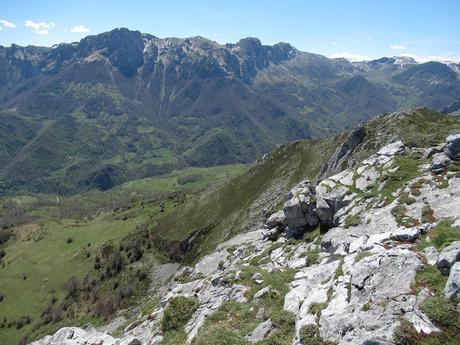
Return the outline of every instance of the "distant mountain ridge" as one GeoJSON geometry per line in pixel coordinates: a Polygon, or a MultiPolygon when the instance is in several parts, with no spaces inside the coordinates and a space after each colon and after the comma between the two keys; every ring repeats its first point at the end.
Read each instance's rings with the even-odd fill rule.
{"type": "Polygon", "coordinates": [[[406,109],[413,106],[425,106],[438,110],[446,109],[460,100],[459,65],[434,62],[420,64],[408,58],[386,58],[365,62],[350,62],[344,59],[329,59],[323,56],[299,51],[286,42],[267,47],[255,38],[245,38],[234,44],[220,44],[202,37],[181,38],[161,38],[122,28],[101,34],[87,37],[76,43],[62,44],[49,48],[29,46],[0,47],[0,135],[1,139],[0,160],[0,190],[7,192],[22,189],[62,193],[72,193],[90,188],[106,189],[126,180],[163,173],[175,168],[191,165],[206,166],[237,162],[250,162],[283,143],[304,138],[325,136],[355,124],[379,113],[406,109]]]}

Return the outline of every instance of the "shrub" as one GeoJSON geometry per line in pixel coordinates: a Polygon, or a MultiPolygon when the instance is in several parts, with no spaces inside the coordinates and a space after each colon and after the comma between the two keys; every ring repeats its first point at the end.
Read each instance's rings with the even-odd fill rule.
{"type": "MultiPolygon", "coordinates": [[[[454,220],[441,220],[429,233],[430,241],[424,241],[417,244],[417,249],[421,250],[422,249],[431,245],[433,245],[439,250],[443,249],[447,245],[455,241],[460,240],[460,228],[452,226],[454,220]]],[[[426,234],[423,238],[427,238],[426,234]]]]}
{"type": "Polygon", "coordinates": [[[322,341],[320,337],[319,331],[319,327],[317,325],[313,324],[309,324],[301,327],[299,331],[299,340],[302,345],[322,345],[322,341]]]}
{"type": "Polygon", "coordinates": [[[180,185],[184,185],[190,183],[196,182],[200,180],[202,176],[195,174],[192,175],[183,176],[178,178],[177,179],[177,183],[180,185]]]}
{"type": "Polygon", "coordinates": [[[365,303],[362,307],[362,311],[369,311],[371,308],[371,304],[369,303],[365,303]]]}
{"type": "Polygon", "coordinates": [[[66,242],[68,244],[72,243],[73,242],[73,238],[71,237],[69,237],[66,242]]]}
{"type": "Polygon", "coordinates": [[[73,297],[74,297],[78,294],[79,288],[79,283],[76,277],[72,276],[65,282],[64,287],[67,292],[68,296],[73,297]]]}
{"type": "Polygon", "coordinates": [[[291,344],[294,336],[295,330],[295,316],[293,313],[282,310],[272,311],[271,318],[272,322],[276,329],[275,333],[266,341],[267,345],[272,345],[291,344]]]}
{"type": "Polygon", "coordinates": [[[0,229],[0,244],[4,244],[5,243],[10,239],[12,235],[11,230],[5,229],[0,229]]]}
{"type": "Polygon", "coordinates": [[[411,323],[407,319],[402,319],[399,326],[395,330],[393,336],[394,343],[397,345],[414,345],[419,344],[420,335],[419,335],[411,323]]]}
{"type": "Polygon", "coordinates": [[[4,299],[4,295],[2,294],[0,294],[0,301],[1,303],[4,299]]]}
{"type": "Polygon", "coordinates": [[[166,332],[176,330],[180,330],[187,322],[198,308],[198,302],[194,299],[181,296],[171,299],[167,307],[164,312],[163,318],[161,324],[161,328],[163,332],[166,332]]]}
{"type": "Polygon", "coordinates": [[[321,315],[322,310],[326,309],[328,305],[327,301],[322,303],[314,303],[310,304],[309,308],[309,312],[312,314],[317,316],[318,317],[322,316],[321,315]]]}
{"type": "Polygon", "coordinates": [[[129,297],[133,295],[134,289],[132,285],[122,285],[118,290],[118,292],[121,298],[124,299],[129,297]]]}
{"type": "Polygon", "coordinates": [[[14,321],[14,325],[16,326],[16,329],[20,329],[24,327],[25,325],[30,324],[31,320],[32,319],[28,316],[24,316],[14,321]]]}
{"type": "Polygon", "coordinates": [[[193,345],[210,345],[208,344],[217,345],[248,345],[252,344],[234,331],[228,327],[224,326],[214,326],[199,334],[193,345]]]}
{"type": "Polygon", "coordinates": [[[116,311],[119,306],[121,302],[121,297],[117,294],[112,294],[97,302],[95,306],[95,314],[102,317],[106,318],[111,315],[114,311],[116,311]]]}
{"type": "Polygon", "coordinates": [[[421,306],[421,310],[436,324],[442,326],[455,326],[458,316],[455,312],[455,308],[454,304],[441,296],[436,296],[425,299],[421,306]]]}
{"type": "Polygon", "coordinates": [[[399,201],[404,204],[410,205],[416,202],[416,199],[412,197],[411,197],[406,193],[402,192],[399,197],[399,201]]]}
{"type": "Polygon", "coordinates": [[[394,217],[398,225],[401,225],[407,227],[411,227],[419,224],[418,220],[412,218],[407,216],[406,214],[407,210],[405,206],[403,204],[399,204],[394,207],[391,211],[391,213],[394,217]]]}
{"type": "Polygon", "coordinates": [[[423,269],[416,273],[414,289],[415,288],[416,292],[419,292],[422,288],[426,287],[433,291],[437,294],[441,294],[446,284],[447,278],[434,266],[430,265],[426,265],[423,269]]]}
{"type": "Polygon", "coordinates": [[[360,224],[360,219],[358,215],[349,215],[345,218],[344,222],[346,227],[356,226],[360,224]]]}
{"type": "Polygon", "coordinates": [[[430,206],[429,205],[425,205],[422,209],[421,221],[424,223],[432,223],[436,221],[435,217],[434,216],[434,212],[430,206]]]}

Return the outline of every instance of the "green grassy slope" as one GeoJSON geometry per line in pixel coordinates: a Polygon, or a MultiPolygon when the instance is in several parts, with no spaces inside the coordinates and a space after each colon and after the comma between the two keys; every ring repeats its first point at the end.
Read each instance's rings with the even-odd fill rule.
{"type": "MultiPolygon", "coordinates": [[[[109,191],[95,191],[70,197],[59,197],[58,202],[55,195],[47,195],[39,194],[0,198],[0,231],[11,231],[14,236],[4,245],[0,245],[0,250],[4,250],[5,255],[0,261],[0,295],[5,297],[0,303],[0,344],[16,344],[20,337],[31,332],[31,338],[41,336],[61,326],[68,324],[78,324],[85,321],[100,322],[103,319],[76,314],[73,318],[67,317],[58,323],[40,324],[44,308],[55,297],[55,306],[66,301],[65,283],[73,276],[80,282],[89,274],[98,275],[94,270],[95,258],[100,255],[101,248],[109,242],[118,247],[120,243],[130,243],[130,238],[143,230],[143,224],[149,223],[153,217],[159,217],[162,212],[172,209],[185,198],[186,193],[195,193],[229,179],[245,170],[245,165],[230,165],[211,168],[190,168],[159,177],[131,181],[109,191]],[[28,316],[32,323],[19,327],[15,325],[7,327],[8,323],[28,316]],[[4,318],[8,321],[2,326],[4,318]]],[[[144,267],[151,268],[165,259],[160,252],[152,248],[137,264],[137,268],[144,267]]],[[[126,281],[128,272],[118,275],[117,281],[126,281]]],[[[79,305],[92,308],[84,302],[78,301],[79,305]]],[[[101,282],[101,289],[105,289],[105,285],[101,282]]]]}

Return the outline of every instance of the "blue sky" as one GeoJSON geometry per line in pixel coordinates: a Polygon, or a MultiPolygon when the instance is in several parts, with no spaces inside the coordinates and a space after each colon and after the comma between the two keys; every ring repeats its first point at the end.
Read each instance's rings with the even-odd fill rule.
{"type": "Polygon", "coordinates": [[[289,42],[300,50],[323,54],[330,57],[347,56],[351,59],[399,55],[416,56],[419,60],[434,59],[460,60],[460,0],[402,0],[310,1],[285,0],[281,1],[237,0],[230,1],[178,0],[163,1],[131,0],[127,1],[85,0],[0,0],[0,45],[8,46],[13,43],[50,46],[57,43],[77,41],[89,34],[97,34],[118,27],[126,27],[162,37],[174,36],[181,37],[201,35],[222,43],[237,41],[241,38],[251,36],[260,38],[264,44],[272,44],[281,41],[289,42]]]}

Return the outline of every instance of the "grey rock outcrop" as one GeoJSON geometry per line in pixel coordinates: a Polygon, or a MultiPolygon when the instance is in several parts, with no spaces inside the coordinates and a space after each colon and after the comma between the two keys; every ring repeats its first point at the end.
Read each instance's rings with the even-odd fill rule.
{"type": "Polygon", "coordinates": [[[449,273],[451,266],[453,266],[455,262],[460,261],[460,241],[457,241],[447,246],[440,252],[439,257],[437,263],[438,268],[445,274],[449,274],[449,273]]]}
{"type": "Polygon", "coordinates": [[[457,300],[460,296],[460,262],[457,262],[450,268],[450,272],[449,277],[444,290],[443,293],[446,298],[457,298],[457,300]]]}
{"type": "Polygon", "coordinates": [[[450,162],[450,160],[448,157],[445,153],[437,153],[433,155],[432,160],[430,166],[431,171],[438,174],[443,172],[450,162]]]}
{"type": "Polygon", "coordinates": [[[265,225],[267,229],[272,229],[276,227],[277,227],[282,230],[287,226],[286,222],[286,218],[283,209],[272,214],[267,220],[265,225]]]}
{"type": "Polygon", "coordinates": [[[446,153],[449,158],[455,161],[459,161],[460,159],[460,134],[456,134],[454,135],[450,135],[446,140],[446,153]]]}
{"type": "Polygon", "coordinates": [[[352,200],[345,200],[345,198],[350,192],[348,188],[344,186],[337,185],[331,181],[328,182],[333,183],[333,187],[326,183],[329,181],[322,181],[316,188],[316,211],[320,220],[322,224],[329,228],[333,225],[333,217],[336,212],[340,209],[346,206],[352,200]]]}
{"type": "Polygon", "coordinates": [[[342,170],[342,166],[348,157],[357,149],[364,139],[366,135],[364,127],[358,127],[350,133],[347,139],[336,151],[329,161],[322,167],[319,178],[323,179],[327,177],[338,173],[342,170]]]}
{"type": "Polygon", "coordinates": [[[377,153],[377,155],[392,156],[399,153],[403,153],[406,149],[406,147],[402,141],[397,141],[387,145],[380,149],[377,153]]]}
{"type": "Polygon", "coordinates": [[[270,319],[258,325],[250,334],[246,336],[246,339],[250,342],[254,344],[263,340],[269,337],[270,333],[272,332],[274,328],[271,320],[270,319]]]}
{"type": "Polygon", "coordinates": [[[283,209],[286,221],[288,227],[287,234],[288,237],[300,238],[307,231],[315,228],[320,221],[316,212],[315,194],[315,186],[310,181],[305,180],[286,194],[285,201],[283,209]]]}

